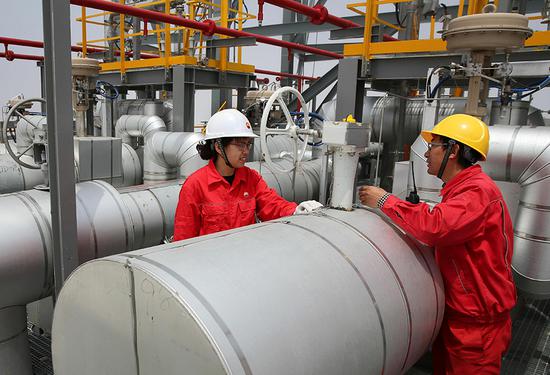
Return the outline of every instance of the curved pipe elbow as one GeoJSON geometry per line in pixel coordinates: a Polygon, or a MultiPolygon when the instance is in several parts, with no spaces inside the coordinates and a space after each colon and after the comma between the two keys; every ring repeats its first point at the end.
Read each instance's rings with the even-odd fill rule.
{"type": "Polygon", "coordinates": [[[115,132],[116,136],[122,138],[124,143],[130,143],[130,137],[143,137],[146,142],[153,134],[166,131],[166,126],[163,120],[159,117],[155,115],[151,116],[137,115],[122,115],[117,121],[115,128],[115,132]]]}

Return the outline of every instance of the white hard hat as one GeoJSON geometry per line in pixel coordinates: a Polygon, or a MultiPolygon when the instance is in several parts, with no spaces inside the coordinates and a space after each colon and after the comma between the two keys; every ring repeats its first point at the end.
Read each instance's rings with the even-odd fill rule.
{"type": "Polygon", "coordinates": [[[259,137],[253,133],[252,128],[249,121],[244,114],[235,109],[226,109],[216,113],[208,120],[204,140],[229,137],[243,137],[254,138],[259,137]]]}

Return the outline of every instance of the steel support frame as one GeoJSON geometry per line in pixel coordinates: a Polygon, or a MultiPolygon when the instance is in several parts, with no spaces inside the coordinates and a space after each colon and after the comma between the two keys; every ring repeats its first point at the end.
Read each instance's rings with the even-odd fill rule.
{"type": "Polygon", "coordinates": [[[48,135],[48,160],[51,202],[52,244],[54,272],[54,300],[59,293],[64,281],[78,265],[76,210],[75,196],[74,154],[71,73],[70,24],[70,9],[69,0],[43,0],[43,26],[45,46],[45,71],[48,135]]]}
{"type": "Polygon", "coordinates": [[[344,58],[339,61],[338,71],[337,94],[337,99],[335,117],[336,120],[341,120],[351,114],[353,115],[358,122],[362,122],[363,100],[365,93],[365,81],[359,78],[360,76],[362,60],[359,58],[344,58]]]}
{"type": "MultiPolygon", "coordinates": [[[[194,77],[189,77],[186,66],[173,66],[173,103],[175,104],[173,108],[173,132],[194,132],[195,99],[196,83],[194,77]]],[[[195,73],[195,71],[191,69],[191,73],[195,73]]]]}

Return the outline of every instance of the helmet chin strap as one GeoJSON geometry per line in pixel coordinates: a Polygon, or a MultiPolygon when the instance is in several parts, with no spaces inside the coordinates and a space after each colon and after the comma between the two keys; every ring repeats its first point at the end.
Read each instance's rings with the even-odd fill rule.
{"type": "Polygon", "coordinates": [[[452,140],[452,139],[448,141],[448,146],[441,164],[440,168],[438,172],[437,177],[441,179],[443,175],[449,158],[452,151],[453,147],[456,143],[456,141],[452,140]]]}
{"type": "Polygon", "coordinates": [[[221,151],[222,156],[227,166],[231,168],[234,168],[231,164],[228,159],[221,141],[221,138],[217,138],[219,139],[216,139],[216,142],[219,147],[221,151]]]}

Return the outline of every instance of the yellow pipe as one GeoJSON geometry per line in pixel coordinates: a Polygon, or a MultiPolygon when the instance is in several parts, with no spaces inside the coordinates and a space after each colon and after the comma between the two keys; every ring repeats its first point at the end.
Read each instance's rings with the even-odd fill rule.
{"type": "Polygon", "coordinates": [[[86,21],[86,7],[82,6],[81,8],[82,18],[82,54],[84,58],[87,56],[87,40],[86,26],[87,28],[86,21]]]}

